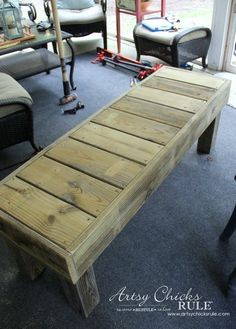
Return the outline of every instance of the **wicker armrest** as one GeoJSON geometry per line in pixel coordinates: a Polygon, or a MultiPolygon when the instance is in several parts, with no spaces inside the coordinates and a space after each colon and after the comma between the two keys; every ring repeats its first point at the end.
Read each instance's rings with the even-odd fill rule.
{"type": "MultiPolygon", "coordinates": [[[[44,10],[49,21],[50,21],[51,13],[50,4],[50,0],[44,0],[44,10]]],[[[107,8],[107,0],[95,0],[95,3],[100,3],[102,7],[103,12],[105,15],[107,8]]]]}
{"type": "Polygon", "coordinates": [[[173,46],[177,45],[177,44],[189,41],[189,40],[206,38],[211,39],[211,30],[208,28],[204,27],[200,27],[196,28],[197,27],[193,27],[191,28],[185,29],[176,35],[173,41],[173,46]],[[193,36],[196,35],[195,37],[193,36]]]}
{"type": "Polygon", "coordinates": [[[4,73],[0,72],[0,106],[10,105],[12,104],[16,104],[16,103],[25,105],[30,108],[33,102],[31,97],[27,91],[16,81],[10,76],[4,73]]]}

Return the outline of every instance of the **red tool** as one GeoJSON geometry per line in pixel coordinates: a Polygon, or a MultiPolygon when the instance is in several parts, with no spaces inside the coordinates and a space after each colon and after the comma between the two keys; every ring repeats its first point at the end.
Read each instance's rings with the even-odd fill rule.
{"type": "Polygon", "coordinates": [[[160,64],[157,64],[153,66],[149,66],[144,64],[144,63],[131,59],[120,54],[116,54],[108,50],[97,47],[97,57],[91,62],[93,63],[97,63],[99,62],[105,65],[108,63],[113,65],[116,67],[120,67],[136,73],[136,77],[140,80],[144,79],[151,74],[159,69],[164,65],[160,64]]]}
{"type": "Polygon", "coordinates": [[[94,64],[99,62],[103,63],[102,62],[104,58],[105,57],[110,58],[114,58],[114,57],[120,60],[123,60],[131,63],[140,64],[140,62],[127,57],[122,55],[123,54],[118,54],[113,52],[109,50],[98,47],[97,48],[97,57],[91,62],[94,64]]]}

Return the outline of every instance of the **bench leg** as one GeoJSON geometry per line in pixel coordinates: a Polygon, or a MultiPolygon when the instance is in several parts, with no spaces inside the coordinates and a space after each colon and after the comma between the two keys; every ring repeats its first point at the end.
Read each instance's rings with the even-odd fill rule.
{"type": "Polygon", "coordinates": [[[8,241],[6,241],[7,244],[12,253],[13,254],[19,269],[21,273],[25,275],[31,279],[31,280],[35,280],[43,271],[46,267],[38,261],[27,253],[20,249],[12,243],[8,241]]]}
{"type": "Polygon", "coordinates": [[[96,282],[94,271],[92,265],[84,274],[75,285],[73,283],[65,279],[60,278],[66,296],[69,303],[74,310],[79,312],[86,319],[100,301],[99,293],[96,282]]]}
{"type": "Polygon", "coordinates": [[[200,154],[201,153],[209,154],[211,150],[214,146],[216,138],[218,128],[220,119],[220,113],[215,119],[208,127],[203,133],[198,140],[197,150],[200,154]]]}

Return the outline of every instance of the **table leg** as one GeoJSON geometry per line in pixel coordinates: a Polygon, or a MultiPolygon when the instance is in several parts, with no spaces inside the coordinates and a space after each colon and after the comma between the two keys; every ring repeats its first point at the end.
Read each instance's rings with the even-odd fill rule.
{"type": "Polygon", "coordinates": [[[100,300],[99,294],[96,282],[94,271],[92,265],[78,281],[75,285],[73,283],[65,279],[60,278],[64,289],[65,294],[69,303],[75,311],[79,311],[83,317],[87,318],[99,302],[100,300]]]}
{"type": "Polygon", "coordinates": [[[33,257],[21,249],[16,246],[12,243],[8,241],[6,241],[7,244],[9,248],[14,256],[19,269],[21,273],[22,273],[28,277],[32,280],[34,280],[42,273],[45,268],[45,266],[33,257]]]}
{"type": "Polygon", "coordinates": [[[75,59],[75,51],[73,43],[70,39],[66,39],[67,44],[69,47],[71,51],[71,55],[70,70],[70,82],[72,90],[76,90],[76,84],[75,86],[73,77],[74,73],[75,59]]]}
{"type": "Polygon", "coordinates": [[[215,119],[208,127],[203,133],[198,140],[197,150],[200,154],[201,153],[209,154],[211,150],[214,146],[216,138],[218,128],[220,119],[220,113],[215,119]]]}

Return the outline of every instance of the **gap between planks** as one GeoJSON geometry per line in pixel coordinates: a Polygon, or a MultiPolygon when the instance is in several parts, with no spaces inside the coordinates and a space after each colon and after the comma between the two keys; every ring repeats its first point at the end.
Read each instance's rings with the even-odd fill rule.
{"type": "MultiPolygon", "coordinates": [[[[54,244],[57,247],[64,251],[68,251],[67,248],[69,248],[73,245],[75,240],[79,238],[84,232],[81,232],[78,237],[77,235],[74,239],[68,246],[64,247],[60,244],[58,242],[54,241],[48,237],[43,233],[38,231],[34,227],[30,226],[29,225],[28,223],[24,222],[23,222],[18,218],[14,215],[10,213],[6,210],[0,207],[0,211],[1,211],[18,222],[26,227],[31,231],[32,231],[37,234],[37,235],[41,237],[41,236],[45,239],[50,243],[54,244]]],[[[34,188],[36,187],[34,186],[33,186],[34,188]]],[[[72,253],[70,252],[69,252],[70,254],[72,253]]],[[[92,223],[89,225],[90,226],[92,223]]],[[[95,220],[95,217],[94,218],[95,220]]]]}
{"type": "Polygon", "coordinates": [[[94,145],[109,152],[115,152],[119,156],[130,159],[137,162],[145,165],[161,150],[162,146],[156,144],[145,140],[141,138],[133,136],[127,133],[122,132],[90,122],[83,127],[82,127],[72,134],[71,137],[76,139],[81,140],[89,144],[94,145]]]}
{"type": "MultiPolygon", "coordinates": [[[[80,207],[74,203],[64,199],[61,197],[49,191],[33,182],[24,178],[21,176],[17,174],[16,177],[38,189],[66,203],[67,203],[80,210],[95,218],[98,217],[91,213],[87,210],[83,209],[85,208],[80,207]]],[[[78,170],[77,170],[78,172],[80,171],[78,170]]]]}
{"type": "Polygon", "coordinates": [[[55,161],[42,156],[41,158],[34,162],[17,174],[17,176],[32,184],[37,186],[40,188],[49,192],[57,197],[61,198],[65,201],[73,204],[88,213],[96,217],[120,192],[121,190],[92,177],[89,176],[77,170],[70,168],[55,161]],[[57,177],[61,177],[60,181],[57,177]]]}
{"type": "MultiPolygon", "coordinates": [[[[177,94],[173,94],[173,92],[162,90],[158,90],[161,92],[153,92],[154,88],[149,87],[142,84],[130,91],[127,95],[128,96],[147,101],[147,100],[156,104],[163,105],[188,112],[196,114],[200,109],[200,107],[207,102],[202,100],[193,98],[189,96],[177,94]]],[[[159,89],[154,89],[157,90],[159,89]]]]}
{"type": "MultiPolygon", "coordinates": [[[[93,121],[90,121],[96,123],[96,125],[100,125],[100,126],[109,128],[119,131],[123,133],[123,132],[127,134],[127,132],[116,128],[114,127],[111,128],[110,126],[103,123],[102,123],[95,121],[91,120],[93,121]]],[[[166,144],[164,143],[159,142],[159,143],[156,142],[147,138],[142,137],[142,139],[144,139],[146,141],[154,143],[161,146],[166,146],[166,144]]],[[[128,134],[132,136],[138,137],[141,138],[140,136],[133,134],[132,134],[129,132],[128,134]]],[[[121,110],[120,112],[122,112],[121,110]]],[[[152,121],[151,119],[150,121],[152,121]]]]}
{"type": "MultiPolygon", "coordinates": [[[[116,106],[117,103],[119,103],[119,101],[116,103],[115,103],[108,108],[119,111],[123,113],[128,113],[138,117],[146,119],[157,122],[158,123],[164,124],[172,127],[181,129],[184,126],[180,126],[180,125],[168,122],[168,124],[166,121],[159,119],[161,118],[155,119],[141,114],[141,113],[130,111],[124,110],[116,106]]],[[[153,102],[148,100],[142,100],[138,98],[131,96],[127,96],[127,98],[135,99],[135,100],[152,104],[162,107],[166,107],[167,109],[174,110],[177,112],[181,112],[191,115],[197,114],[196,113],[188,111],[183,110],[169,106],[158,103],[153,102]]],[[[185,125],[187,123],[186,121],[185,125]]],[[[155,89],[154,87],[153,89],[155,89]]]]}
{"type": "MultiPolygon", "coordinates": [[[[124,155],[120,155],[120,154],[114,151],[106,150],[108,149],[102,148],[102,147],[95,144],[93,144],[83,140],[82,138],[77,137],[69,136],[70,139],[77,141],[79,141],[87,145],[91,146],[114,155],[121,157],[125,159],[136,163],[144,166],[144,167],[148,164],[134,159],[130,157],[124,155]]],[[[116,129],[115,129],[113,130],[120,131],[116,129]]],[[[129,133],[125,133],[128,135],[130,134],[129,133]]],[[[111,129],[114,129],[112,128],[108,127],[111,129]]],[[[131,134],[129,135],[133,136],[135,135],[131,135],[131,134]]],[[[102,126],[104,125],[99,125],[102,126]]],[[[98,124],[97,122],[96,124],[98,124]]],[[[135,137],[137,137],[136,135],[135,137]]]]}
{"type": "Polygon", "coordinates": [[[155,73],[154,74],[155,77],[161,77],[168,78],[175,81],[182,82],[190,83],[196,86],[197,87],[204,87],[213,88],[213,84],[215,85],[214,89],[217,91],[223,84],[225,80],[219,78],[215,79],[215,81],[212,80],[212,75],[208,73],[203,75],[202,72],[200,72],[184,70],[184,77],[178,75],[179,71],[179,69],[174,67],[166,66],[165,65],[164,69],[162,68],[155,73]]]}
{"type": "MultiPolygon", "coordinates": [[[[184,109],[177,108],[173,106],[168,105],[161,103],[150,100],[138,98],[138,97],[128,94],[126,96],[137,100],[141,100],[157,105],[169,107],[171,109],[184,112],[186,113],[195,114],[197,113],[193,111],[188,111],[184,109]]],[[[109,107],[112,107],[113,103],[112,105],[109,107]]],[[[149,87],[147,88],[152,88],[150,87],[149,87]]],[[[154,89],[153,87],[152,89],[154,89]]]]}
{"type": "Polygon", "coordinates": [[[11,189],[11,193],[16,194],[14,198],[9,199],[1,206],[0,204],[0,210],[21,223],[30,229],[36,232],[48,240],[54,243],[58,246],[64,249],[69,248],[74,241],[76,239],[89,227],[96,218],[95,216],[86,214],[86,212],[79,210],[72,204],[73,210],[76,210],[76,214],[70,212],[64,212],[65,206],[72,206],[64,201],[57,198],[35,186],[15,176],[15,178],[2,185],[7,189],[11,189]],[[43,200],[50,200],[46,204],[46,208],[51,215],[51,219],[45,214],[45,210],[42,206],[41,218],[39,220],[39,215],[35,206],[37,196],[41,196],[38,198],[39,203],[43,203],[43,200]],[[67,228],[64,233],[64,237],[61,236],[61,232],[59,237],[59,232],[62,231],[61,220],[63,216],[67,216],[68,223],[67,228]],[[29,205],[29,197],[24,195],[28,190],[30,187],[30,198],[32,198],[31,205],[31,211],[29,205]],[[15,198],[21,200],[22,207],[16,207],[16,203],[15,198]],[[47,224],[51,227],[50,231],[46,228],[47,224]],[[11,207],[8,203],[14,201],[13,205],[11,207]],[[35,218],[32,222],[32,217],[35,212],[35,218]],[[56,224],[52,231],[52,225],[56,224]],[[23,213],[25,218],[23,220],[23,213]],[[36,218],[38,215],[38,221],[36,218]],[[24,192],[22,197],[22,192],[24,192]]]}
{"type": "MultiPolygon", "coordinates": [[[[116,188],[123,190],[126,186],[122,186],[113,182],[111,182],[105,179],[92,174],[92,173],[82,170],[81,168],[79,169],[72,165],[70,165],[67,163],[63,161],[50,156],[49,155],[45,153],[44,155],[45,157],[55,161],[70,168],[80,171],[80,172],[98,180],[99,180],[116,188]]],[[[86,145],[85,142],[84,144],[86,145]]],[[[145,167],[144,164],[143,166],[145,167]]],[[[109,153],[108,151],[107,153],[109,153]]]]}
{"type": "Polygon", "coordinates": [[[174,127],[164,123],[159,123],[154,120],[146,118],[142,118],[133,114],[122,111],[118,111],[112,108],[109,108],[97,116],[92,120],[93,123],[100,124],[110,128],[118,130],[140,138],[144,140],[150,141],[159,145],[166,145],[178,132],[181,128],[174,127]]]}
{"type": "MultiPolygon", "coordinates": [[[[140,137],[139,135],[133,134],[129,132],[127,133],[127,132],[114,127],[109,126],[104,123],[97,122],[96,120],[92,120],[90,121],[98,125],[109,128],[113,129],[117,131],[125,133],[130,135],[136,137],[140,138],[149,142],[151,142],[161,146],[166,146],[166,144],[161,142],[159,142],[159,143],[153,140],[147,139],[149,138],[140,137]]],[[[149,120],[154,122],[156,121],[153,120],[149,120]]],[[[119,112],[123,112],[123,113],[125,112],[121,111],[119,112]]]]}
{"type": "Polygon", "coordinates": [[[154,79],[157,79],[156,84],[155,86],[155,81],[151,80],[144,81],[143,86],[159,90],[172,92],[171,91],[170,89],[171,87],[175,88],[172,85],[172,83],[176,83],[177,90],[176,88],[173,93],[179,95],[187,96],[196,99],[204,101],[207,101],[217,89],[217,88],[210,87],[198,85],[189,82],[183,81],[178,81],[170,78],[165,78],[161,76],[155,76],[154,79]],[[200,90],[199,95],[195,94],[194,93],[189,96],[190,95],[185,92],[181,92],[181,88],[187,87],[186,88],[186,90],[190,89],[190,92],[194,91],[191,89],[196,89],[196,85],[200,90]],[[201,91],[206,94],[204,96],[200,93],[201,91]],[[168,83],[170,84],[168,89],[168,83]],[[160,80],[160,83],[157,81],[160,80]],[[151,83],[149,82],[152,81],[151,83]]]}

